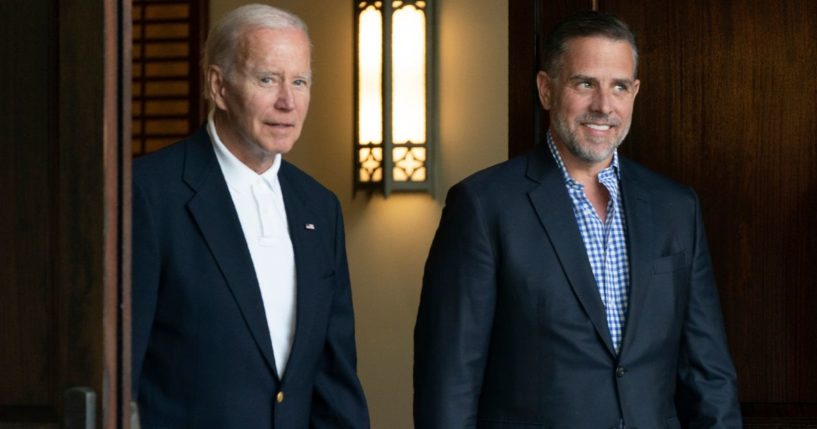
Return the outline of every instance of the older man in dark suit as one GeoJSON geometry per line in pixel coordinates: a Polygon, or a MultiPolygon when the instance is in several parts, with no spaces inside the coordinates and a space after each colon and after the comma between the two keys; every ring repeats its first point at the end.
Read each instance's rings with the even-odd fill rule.
{"type": "Polygon", "coordinates": [[[735,371],[728,352],[698,199],[692,190],[618,156],[616,149],[627,134],[640,83],[636,76],[638,55],[634,36],[623,22],[603,13],[585,12],[569,18],[555,29],[544,46],[544,64],[537,81],[542,106],[550,112],[550,128],[545,141],[531,153],[480,172],[451,188],[427,263],[415,336],[414,412],[416,428],[538,428],[591,429],[614,428],[741,428],[735,371]]]}
{"type": "Polygon", "coordinates": [[[232,11],[215,26],[208,39],[204,62],[206,93],[213,107],[206,125],[189,138],[134,162],[133,205],[133,395],[138,401],[143,428],[367,428],[369,424],[366,402],[357,376],[352,304],[341,211],[336,196],[282,158],[298,139],[307,113],[312,82],[309,39],[303,21],[288,13],[265,5],[248,5],[232,11]]]}

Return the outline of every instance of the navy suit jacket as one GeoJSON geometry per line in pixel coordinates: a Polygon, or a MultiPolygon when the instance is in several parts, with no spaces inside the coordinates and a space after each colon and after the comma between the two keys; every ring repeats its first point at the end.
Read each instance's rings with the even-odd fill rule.
{"type": "Polygon", "coordinates": [[[604,310],[561,173],[546,147],[540,146],[526,156],[516,158],[473,175],[451,189],[426,265],[415,337],[414,412],[416,428],[542,428],[597,429],[617,427],[622,418],[628,428],[741,428],[735,370],[728,352],[698,199],[694,192],[621,157],[621,183],[626,223],[631,278],[628,313],[620,354],[614,352],[604,310]]]}
{"type": "Polygon", "coordinates": [[[278,174],[285,204],[296,265],[297,309],[295,335],[287,367],[282,378],[278,378],[264,307],[252,262],[232,199],[205,128],[200,128],[191,138],[133,161],[133,322],[132,351],[133,388],[144,428],[365,428],[369,426],[367,407],[357,375],[352,305],[341,211],[336,196],[292,165],[283,161],[278,174]]]}

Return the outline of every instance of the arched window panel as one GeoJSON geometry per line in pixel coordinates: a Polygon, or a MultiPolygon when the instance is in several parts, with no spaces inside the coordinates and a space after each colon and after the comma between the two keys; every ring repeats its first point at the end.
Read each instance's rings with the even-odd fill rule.
{"type": "Polygon", "coordinates": [[[433,138],[434,124],[433,97],[434,67],[432,2],[403,0],[384,1],[360,0],[354,2],[355,18],[355,191],[381,192],[387,196],[394,191],[433,191],[433,138]]]}

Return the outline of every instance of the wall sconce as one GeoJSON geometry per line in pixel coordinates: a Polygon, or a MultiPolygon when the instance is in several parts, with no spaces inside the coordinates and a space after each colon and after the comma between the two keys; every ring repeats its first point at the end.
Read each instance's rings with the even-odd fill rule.
{"type": "Polygon", "coordinates": [[[435,129],[432,119],[434,69],[433,16],[433,0],[355,0],[355,119],[354,190],[380,191],[386,196],[395,191],[421,191],[433,193],[433,137],[435,129]]]}

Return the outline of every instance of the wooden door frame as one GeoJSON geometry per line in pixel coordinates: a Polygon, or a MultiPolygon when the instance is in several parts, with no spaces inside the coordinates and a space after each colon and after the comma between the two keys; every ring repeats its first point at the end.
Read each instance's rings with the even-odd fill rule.
{"type": "MultiPolygon", "coordinates": [[[[60,338],[77,339],[71,344],[60,343],[57,355],[65,376],[60,379],[63,386],[88,385],[97,393],[96,425],[105,428],[128,428],[130,409],[130,118],[130,69],[131,47],[130,1],[126,0],[104,0],[98,3],[79,0],[60,0],[58,8],[59,82],[58,141],[59,178],[58,183],[59,233],[57,254],[63,259],[58,265],[56,280],[57,285],[72,285],[60,292],[58,300],[77,304],[59,307],[64,313],[58,316],[68,331],[60,332],[60,338]],[[87,253],[82,243],[89,243],[91,247],[101,245],[101,253],[87,253]],[[75,332],[74,329],[85,329],[92,332],[75,332]],[[101,176],[102,183],[94,183],[101,176]]],[[[70,416],[61,416],[64,423],[70,416]]]]}

